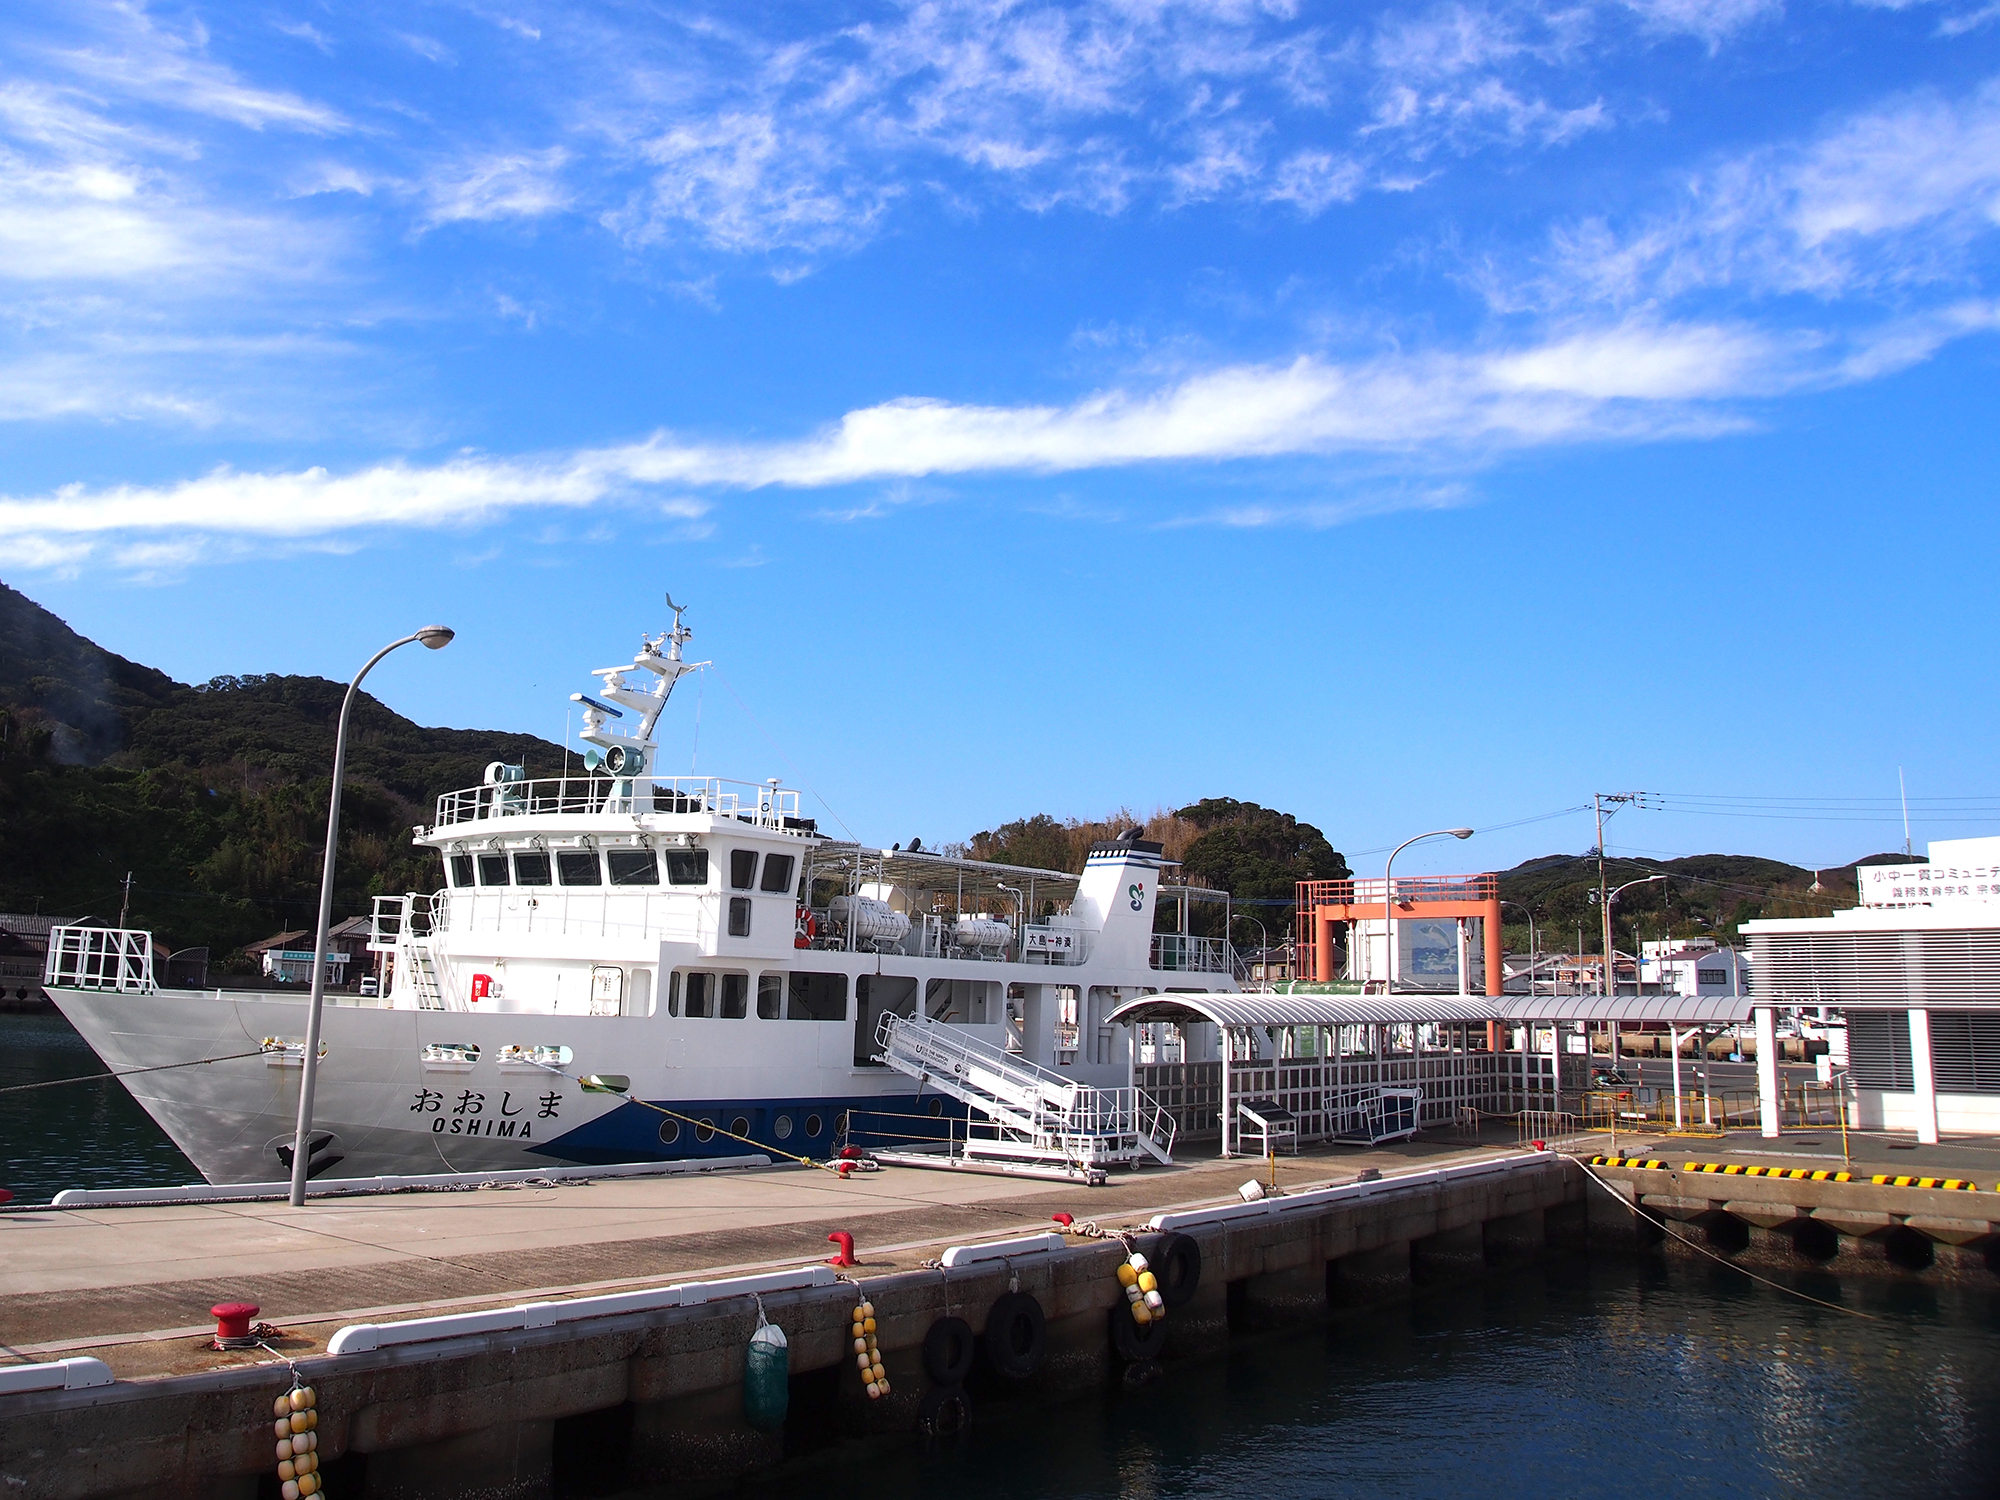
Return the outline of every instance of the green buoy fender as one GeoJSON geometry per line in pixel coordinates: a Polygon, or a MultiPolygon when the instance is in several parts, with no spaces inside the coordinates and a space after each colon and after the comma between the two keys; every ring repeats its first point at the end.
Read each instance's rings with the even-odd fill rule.
{"type": "Polygon", "coordinates": [[[789,1354],[787,1341],[782,1329],[767,1322],[759,1300],[757,1326],[749,1342],[743,1383],[745,1415],[750,1425],[758,1431],[773,1432],[783,1427],[787,1415],[789,1392],[789,1354]]]}

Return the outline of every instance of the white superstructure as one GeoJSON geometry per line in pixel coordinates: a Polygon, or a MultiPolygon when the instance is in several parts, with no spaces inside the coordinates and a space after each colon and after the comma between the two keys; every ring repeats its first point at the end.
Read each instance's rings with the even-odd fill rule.
{"type": "MultiPolygon", "coordinates": [[[[1197,955],[1152,933],[1161,849],[1131,834],[1093,846],[1081,877],[827,839],[782,783],[656,777],[656,728],[676,681],[691,670],[678,608],[674,625],[582,695],[587,775],[535,779],[524,766],[490,765],[481,785],[446,793],[414,842],[440,855],[441,888],[376,901],[372,949],[387,958],[391,981],[383,998],[328,997],[311,1170],[345,1176],[742,1154],[744,1141],[822,1158],[841,1140],[889,1147],[965,1136],[966,1093],[946,1094],[881,1062],[885,1014],[949,1029],[975,1050],[1097,1090],[1131,1088],[1131,1034],[1108,1019],[1122,1001],[1164,988],[1233,988],[1234,953],[1216,944],[1197,955]]],[[[49,956],[49,993],[113,1070],[152,1068],[125,1083],[211,1182],[279,1178],[289,1163],[306,1019],[303,994],[170,990],[155,984],[148,935],[71,928],[49,956]]]]}

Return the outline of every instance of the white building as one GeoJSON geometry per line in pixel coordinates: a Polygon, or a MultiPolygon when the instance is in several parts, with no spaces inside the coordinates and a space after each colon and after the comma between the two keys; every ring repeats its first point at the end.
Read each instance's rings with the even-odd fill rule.
{"type": "Polygon", "coordinates": [[[1914,1130],[1922,1141],[1936,1141],[1939,1131],[2000,1133],[2000,837],[1932,842],[1927,860],[1863,867],[1857,872],[1862,905],[1824,918],[1765,920],[1743,924],[1751,942],[1760,1019],[1763,1006],[1839,1006],[1846,1014],[1850,1072],[1858,1093],[1859,1124],[1865,1127],[1914,1130]]]}
{"type": "Polygon", "coordinates": [[[1641,984],[1654,986],[1656,992],[1692,996],[1714,996],[1750,993],[1749,956],[1738,949],[1719,946],[1713,939],[1697,938],[1684,941],[1668,940],[1641,944],[1641,984]]]}

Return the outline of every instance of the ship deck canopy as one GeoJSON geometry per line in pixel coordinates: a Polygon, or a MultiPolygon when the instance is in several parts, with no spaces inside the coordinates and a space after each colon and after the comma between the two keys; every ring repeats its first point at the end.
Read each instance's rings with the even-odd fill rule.
{"type": "Polygon", "coordinates": [[[1080,877],[1066,872],[1008,865],[923,851],[873,849],[854,842],[823,840],[813,847],[808,863],[812,878],[859,884],[879,883],[914,890],[954,890],[965,898],[1012,901],[1016,890],[1031,892],[1033,901],[1069,902],[1076,893],[1080,877]]]}

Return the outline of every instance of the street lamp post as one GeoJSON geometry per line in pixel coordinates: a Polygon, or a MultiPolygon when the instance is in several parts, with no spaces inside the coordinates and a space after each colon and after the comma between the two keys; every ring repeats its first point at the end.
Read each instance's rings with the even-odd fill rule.
{"type": "Polygon", "coordinates": [[[1528,920],[1530,943],[1530,957],[1529,978],[1531,999],[1535,993],[1535,975],[1537,943],[1533,913],[1531,909],[1519,903],[1503,900],[1499,904],[1504,907],[1510,906],[1522,911],[1528,920]]]}
{"type": "Polygon", "coordinates": [[[360,685],[373,667],[394,650],[417,641],[433,651],[449,644],[455,633],[447,627],[432,625],[387,645],[370,658],[351,682],[345,695],[338,722],[324,857],[300,1093],[291,1167],[290,1204],[296,1208],[305,1204],[325,983],[325,964],[330,938],[330,922],[346,741],[351,709],[360,685]]]}
{"type": "Polygon", "coordinates": [[[1260,928],[1260,956],[1266,970],[1264,977],[1265,984],[1269,983],[1268,969],[1270,948],[1267,930],[1261,920],[1247,914],[1235,914],[1233,920],[1249,920],[1260,928]]]}
{"type": "MultiPolygon", "coordinates": [[[[1656,874],[1627,883],[1608,892],[1605,904],[1605,931],[1607,935],[1605,959],[1605,994],[1608,999],[1616,996],[1615,964],[1611,939],[1614,929],[1612,908],[1621,892],[1637,886],[1665,881],[1668,877],[1663,874],[1656,874]]],[[[1610,1034],[1608,1065],[1615,1068],[1618,1061],[1618,1023],[1615,1017],[1607,1017],[1610,1034]]],[[[1642,975],[1635,944],[1635,1000],[1641,991],[1642,975]]]]}
{"type": "Polygon", "coordinates": [[[1395,973],[1394,918],[1393,886],[1392,874],[1394,858],[1404,849],[1415,843],[1434,837],[1450,836],[1463,841],[1473,835],[1474,829],[1462,827],[1427,832],[1406,840],[1391,851],[1385,865],[1385,994],[1392,992],[1395,973]]]}

